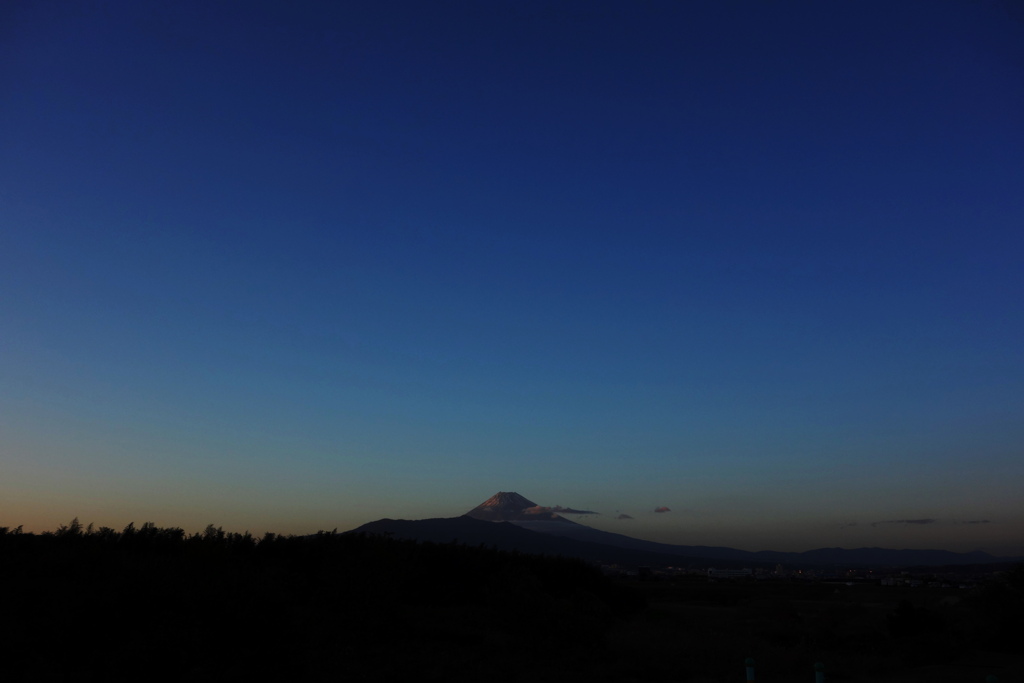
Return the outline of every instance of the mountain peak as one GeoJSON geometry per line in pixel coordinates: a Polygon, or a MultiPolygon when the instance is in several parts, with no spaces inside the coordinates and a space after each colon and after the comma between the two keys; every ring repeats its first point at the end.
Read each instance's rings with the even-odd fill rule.
{"type": "Polygon", "coordinates": [[[500,491],[479,505],[478,508],[497,508],[523,510],[522,509],[537,507],[537,504],[527,499],[523,496],[515,492],[504,492],[500,491]]]}
{"type": "Polygon", "coordinates": [[[548,508],[538,505],[515,492],[498,492],[472,510],[466,513],[465,516],[481,520],[498,522],[507,521],[555,521],[570,524],[577,524],[562,517],[548,508]]]}

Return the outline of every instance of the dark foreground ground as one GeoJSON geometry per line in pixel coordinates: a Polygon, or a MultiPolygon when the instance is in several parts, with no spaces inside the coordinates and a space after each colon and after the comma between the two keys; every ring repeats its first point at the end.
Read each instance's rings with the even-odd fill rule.
{"type": "Polygon", "coordinates": [[[420,544],[386,538],[322,533],[313,537],[252,537],[209,527],[202,535],[152,526],[90,530],[73,523],[51,534],[32,535],[0,528],[0,582],[4,593],[0,646],[0,678],[4,681],[377,681],[413,678],[418,681],[586,681],[689,682],[744,681],[744,658],[755,658],[758,681],[814,681],[814,662],[824,662],[830,681],[897,683],[982,683],[992,673],[1003,683],[1019,680],[1023,664],[1017,633],[1024,600],[1024,568],[972,591],[798,582],[709,583],[701,578],[647,581],[609,579],[581,561],[529,556],[450,544],[420,544]]]}
{"type": "Polygon", "coordinates": [[[1024,572],[1018,569],[1010,576],[975,590],[886,587],[875,584],[784,582],[707,583],[695,579],[637,583],[632,587],[645,597],[645,609],[608,629],[608,645],[632,663],[636,680],[703,682],[745,681],[745,656],[754,658],[756,681],[814,681],[816,662],[825,665],[826,680],[853,683],[982,683],[992,674],[1002,683],[1021,680],[1024,655],[1013,610],[1024,604],[1024,572]]]}

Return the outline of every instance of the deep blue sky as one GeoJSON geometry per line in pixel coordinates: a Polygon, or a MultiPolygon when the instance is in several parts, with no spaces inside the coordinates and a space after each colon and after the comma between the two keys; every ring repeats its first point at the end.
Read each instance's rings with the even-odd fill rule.
{"type": "Polygon", "coordinates": [[[1024,17],[1012,3],[993,2],[487,2],[12,2],[0,11],[0,525],[47,530],[74,517],[119,528],[128,522],[302,533],[392,517],[454,516],[503,489],[538,502],[600,512],[576,519],[601,528],[668,542],[795,550],[824,546],[936,547],[1024,554],[1024,17]]]}

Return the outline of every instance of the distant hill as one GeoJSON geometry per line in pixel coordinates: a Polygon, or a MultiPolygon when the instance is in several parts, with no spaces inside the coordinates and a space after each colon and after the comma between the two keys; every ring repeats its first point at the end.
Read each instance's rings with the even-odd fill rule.
{"type": "Polygon", "coordinates": [[[558,523],[539,521],[516,522],[512,524],[537,532],[575,540],[664,554],[712,560],[727,560],[763,564],[779,564],[809,566],[917,566],[966,565],[1021,561],[1021,558],[998,558],[984,552],[958,553],[942,550],[927,550],[868,548],[851,549],[837,548],[823,548],[798,553],[773,551],[747,551],[726,547],[673,545],[654,542],[600,530],[574,523],[572,527],[558,523]]]}
{"type": "Polygon", "coordinates": [[[571,556],[602,563],[632,566],[705,566],[712,562],[719,567],[787,565],[812,567],[839,566],[847,567],[860,566],[885,567],[975,565],[1003,562],[1021,562],[1024,558],[998,558],[984,552],[956,553],[951,551],[871,548],[848,549],[824,548],[798,553],[770,551],[751,552],[727,547],[674,545],[654,542],[596,529],[571,521],[557,514],[558,508],[545,508],[514,492],[499,492],[461,517],[420,520],[380,520],[358,527],[352,532],[391,535],[395,537],[442,543],[457,541],[469,545],[478,545],[535,554],[571,556]]]}

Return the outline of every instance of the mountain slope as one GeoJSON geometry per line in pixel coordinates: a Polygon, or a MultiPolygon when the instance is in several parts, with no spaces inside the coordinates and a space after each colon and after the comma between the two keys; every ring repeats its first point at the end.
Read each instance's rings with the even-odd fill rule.
{"type": "Polygon", "coordinates": [[[614,564],[626,566],[678,566],[703,563],[698,559],[586,542],[527,530],[509,522],[489,522],[464,516],[418,520],[403,520],[383,519],[363,525],[347,533],[360,533],[437,543],[459,543],[472,546],[483,545],[501,550],[543,555],[574,557],[601,564],[614,564]]]}

